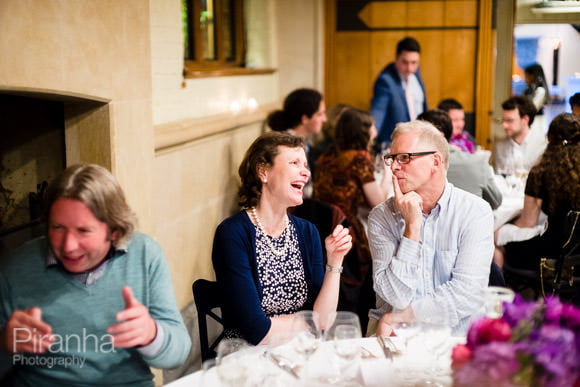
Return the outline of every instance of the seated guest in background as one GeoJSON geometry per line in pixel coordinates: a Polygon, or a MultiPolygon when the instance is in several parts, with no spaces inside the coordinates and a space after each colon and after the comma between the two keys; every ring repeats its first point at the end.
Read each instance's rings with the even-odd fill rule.
{"type": "MultiPolygon", "coordinates": [[[[314,134],[320,133],[322,129],[323,124],[327,121],[325,104],[321,93],[313,89],[302,88],[294,90],[285,98],[282,110],[276,110],[270,113],[266,120],[268,126],[274,131],[287,131],[291,134],[305,139],[307,144],[306,151],[308,157],[311,145],[309,137],[314,134]]],[[[315,166],[316,159],[308,158],[308,162],[311,168],[315,166]]]]}
{"type": "MultiPolygon", "coordinates": [[[[548,216],[548,228],[543,234],[528,240],[519,242],[512,242],[505,245],[505,259],[512,267],[539,270],[539,257],[557,257],[566,236],[564,232],[565,219],[568,211],[580,209],[580,129],[580,118],[568,113],[562,113],[555,117],[549,126],[548,135],[548,145],[539,163],[532,168],[527,179],[525,191],[524,206],[521,216],[514,222],[516,226],[524,228],[536,227],[541,210],[548,216]]],[[[496,262],[501,266],[502,262],[496,262]]]]}
{"type": "Polygon", "coordinates": [[[503,112],[502,119],[502,125],[507,137],[497,142],[493,151],[494,167],[497,174],[511,175],[517,172],[522,172],[527,173],[531,168],[540,158],[546,146],[546,139],[543,132],[539,131],[532,133],[531,128],[536,113],[536,109],[531,101],[524,97],[515,96],[505,101],[502,105],[503,112]]]}
{"type": "Polygon", "coordinates": [[[148,367],[165,368],[175,367],[184,362],[189,353],[191,341],[175,301],[169,269],[160,247],[153,239],[134,231],[136,219],[126,202],[122,189],[114,177],[103,167],[91,164],[70,166],[48,188],[45,207],[48,236],[33,240],[23,245],[4,261],[0,274],[0,348],[13,356],[14,385],[120,385],[153,386],[153,376],[148,367]]]}
{"type": "Polygon", "coordinates": [[[248,150],[239,168],[240,183],[239,202],[243,210],[222,222],[217,228],[213,242],[212,260],[223,301],[222,308],[226,336],[243,338],[253,344],[266,344],[291,328],[294,312],[301,310],[316,310],[322,319],[337,308],[342,259],[351,248],[351,238],[348,230],[339,225],[326,240],[327,264],[325,269],[323,262],[320,238],[315,226],[307,221],[287,214],[288,208],[302,204],[303,199],[302,190],[310,176],[302,139],[287,133],[269,132],[258,137],[248,150]]]}
{"type": "MultiPolygon", "coordinates": [[[[450,145],[449,150],[449,167],[447,173],[447,180],[457,187],[465,190],[481,197],[489,203],[492,209],[496,209],[501,204],[502,198],[501,192],[497,186],[491,168],[488,163],[486,155],[470,154],[466,152],[462,152],[450,145]]],[[[449,141],[452,131],[452,126],[451,119],[445,111],[438,109],[433,109],[422,113],[417,119],[429,122],[442,132],[447,140],[449,141]]]]}
{"type": "Polygon", "coordinates": [[[438,108],[448,113],[449,116],[452,122],[452,133],[448,143],[456,147],[461,151],[470,153],[474,153],[476,149],[476,142],[474,137],[469,132],[464,130],[465,126],[465,114],[463,106],[459,102],[454,99],[445,99],[439,103],[438,108]]]}
{"type": "MultiPolygon", "coordinates": [[[[322,131],[323,138],[310,148],[310,153],[306,156],[315,163],[321,155],[329,150],[334,141],[334,136],[336,125],[341,114],[347,109],[352,106],[345,104],[337,104],[327,110],[326,114],[327,116],[327,121],[323,124],[322,131]]],[[[315,173],[315,164],[309,164],[313,176],[315,173]]]]}
{"type": "Polygon", "coordinates": [[[571,108],[572,114],[576,115],[576,116],[580,117],[580,93],[576,93],[571,97],[570,97],[569,101],[571,108]]]}
{"type": "Polygon", "coordinates": [[[364,326],[368,316],[368,310],[374,305],[375,297],[372,287],[371,257],[365,228],[359,217],[361,208],[367,215],[369,210],[386,199],[391,186],[391,177],[390,173],[383,174],[382,182],[375,181],[374,166],[370,151],[371,143],[377,135],[372,116],[367,112],[354,108],[348,108],[341,115],[336,127],[333,145],[329,151],[321,156],[318,161],[314,181],[314,198],[339,206],[346,216],[353,236],[353,241],[357,259],[356,265],[349,265],[349,276],[343,275],[351,289],[360,294],[349,299],[351,305],[348,309],[359,313],[364,326]]]}
{"type": "Polygon", "coordinates": [[[483,308],[480,296],[483,288],[487,287],[493,253],[493,217],[491,208],[484,200],[453,186],[446,178],[449,150],[449,146],[442,133],[425,120],[398,124],[392,136],[391,154],[384,156],[393,173],[394,196],[372,209],[369,218],[369,242],[373,259],[374,287],[377,297],[376,309],[371,310],[368,334],[374,333],[373,324],[377,334],[389,335],[395,322],[417,319],[421,321],[427,317],[438,316],[444,317],[456,334],[465,334],[471,319],[483,308]]]}

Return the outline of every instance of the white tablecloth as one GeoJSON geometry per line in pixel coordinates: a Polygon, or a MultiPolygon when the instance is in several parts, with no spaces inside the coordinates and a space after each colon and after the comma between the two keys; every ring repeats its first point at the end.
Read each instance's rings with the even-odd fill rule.
{"type": "MultiPolygon", "coordinates": [[[[241,357],[247,370],[244,381],[236,381],[230,385],[243,386],[321,386],[330,384],[329,379],[342,377],[351,373],[357,385],[370,386],[393,386],[416,385],[427,379],[436,381],[445,386],[452,386],[450,370],[450,350],[455,344],[465,342],[464,338],[451,337],[441,346],[442,350],[437,363],[439,369],[436,376],[428,376],[434,366],[434,357],[425,347],[422,339],[418,337],[410,342],[408,350],[393,356],[392,360],[386,359],[375,337],[358,339],[357,343],[361,346],[361,357],[347,364],[336,356],[332,342],[324,342],[311,357],[306,365],[299,369],[299,380],[277,366],[264,355],[269,348],[264,346],[252,347],[241,357]]],[[[167,385],[169,387],[212,386],[226,386],[219,373],[224,373],[230,377],[237,371],[230,369],[219,370],[219,366],[206,371],[199,371],[181,378],[167,385]]],[[[303,364],[299,357],[287,354],[286,358],[290,363],[303,364]]],[[[391,339],[400,350],[404,347],[401,341],[396,337],[391,339]]]]}
{"type": "Polygon", "coordinates": [[[501,204],[497,209],[493,211],[494,215],[494,230],[496,230],[503,225],[519,215],[523,209],[524,197],[525,181],[514,176],[504,177],[500,175],[495,175],[496,184],[500,190],[503,198],[501,204]]]}

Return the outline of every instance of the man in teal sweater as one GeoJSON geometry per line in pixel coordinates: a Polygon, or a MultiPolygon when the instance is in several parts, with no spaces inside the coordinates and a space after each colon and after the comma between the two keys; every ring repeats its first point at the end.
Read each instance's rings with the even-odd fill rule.
{"type": "Polygon", "coordinates": [[[28,242],[0,262],[0,349],[11,355],[13,368],[11,380],[14,385],[40,386],[45,385],[118,385],[153,386],[153,376],[148,367],[165,368],[176,367],[185,361],[190,349],[191,341],[176,304],[169,269],[159,245],[146,235],[134,232],[135,218],[116,179],[105,169],[96,165],[76,165],[69,168],[51,184],[47,193],[46,208],[47,236],[28,242]]]}

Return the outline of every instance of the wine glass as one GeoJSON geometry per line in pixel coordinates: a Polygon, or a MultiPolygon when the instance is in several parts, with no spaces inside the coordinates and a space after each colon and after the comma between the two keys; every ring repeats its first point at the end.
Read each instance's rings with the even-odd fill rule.
{"type": "Polygon", "coordinates": [[[248,369],[248,365],[243,357],[242,353],[245,349],[249,348],[249,344],[243,339],[239,338],[230,338],[221,340],[218,346],[216,362],[218,375],[223,383],[228,386],[238,386],[243,385],[247,377],[248,369]]]}
{"type": "Polygon", "coordinates": [[[327,318],[324,332],[324,336],[325,340],[330,341],[335,340],[335,332],[337,327],[344,325],[356,327],[354,328],[358,330],[358,337],[362,337],[361,330],[360,320],[357,314],[349,311],[337,311],[330,314],[327,318]]]}
{"type": "Polygon", "coordinates": [[[399,338],[403,346],[403,351],[407,354],[409,347],[409,343],[411,339],[418,335],[421,329],[420,324],[414,321],[402,321],[393,323],[392,326],[395,336],[399,338]]]}
{"type": "Polygon", "coordinates": [[[293,318],[292,329],[293,337],[292,342],[295,350],[304,357],[305,362],[307,362],[310,356],[317,350],[322,337],[319,314],[314,311],[303,310],[295,313],[293,318]]]}
{"type": "Polygon", "coordinates": [[[334,341],[333,341],[336,354],[339,359],[339,368],[343,377],[335,381],[341,381],[346,384],[355,382],[356,372],[358,368],[360,357],[360,345],[358,340],[361,336],[360,326],[355,324],[353,325],[342,324],[337,326],[334,330],[334,341]]]}
{"type": "MultiPolygon", "coordinates": [[[[428,366],[426,370],[426,379],[421,382],[434,386],[441,386],[443,385],[437,380],[446,375],[450,372],[450,364],[441,365],[442,356],[450,351],[451,347],[449,343],[452,331],[448,317],[443,307],[439,314],[424,318],[419,322],[421,330],[419,334],[428,355],[428,366]]],[[[450,360],[450,356],[447,356],[447,360],[450,360]]]]}
{"type": "Polygon", "coordinates": [[[513,301],[515,294],[513,290],[503,287],[490,286],[483,290],[483,302],[486,316],[490,318],[500,318],[503,314],[503,303],[505,302],[509,303],[513,301]]]}

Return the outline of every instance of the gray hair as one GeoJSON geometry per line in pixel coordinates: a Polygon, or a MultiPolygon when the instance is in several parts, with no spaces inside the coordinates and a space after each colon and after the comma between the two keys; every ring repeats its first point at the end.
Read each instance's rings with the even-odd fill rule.
{"type": "Polygon", "coordinates": [[[442,155],[445,170],[447,170],[449,165],[449,144],[442,132],[438,130],[435,126],[428,122],[420,120],[413,121],[398,123],[391,136],[393,141],[400,135],[406,133],[413,133],[418,135],[419,140],[418,144],[434,146],[438,153],[442,155]]]}

